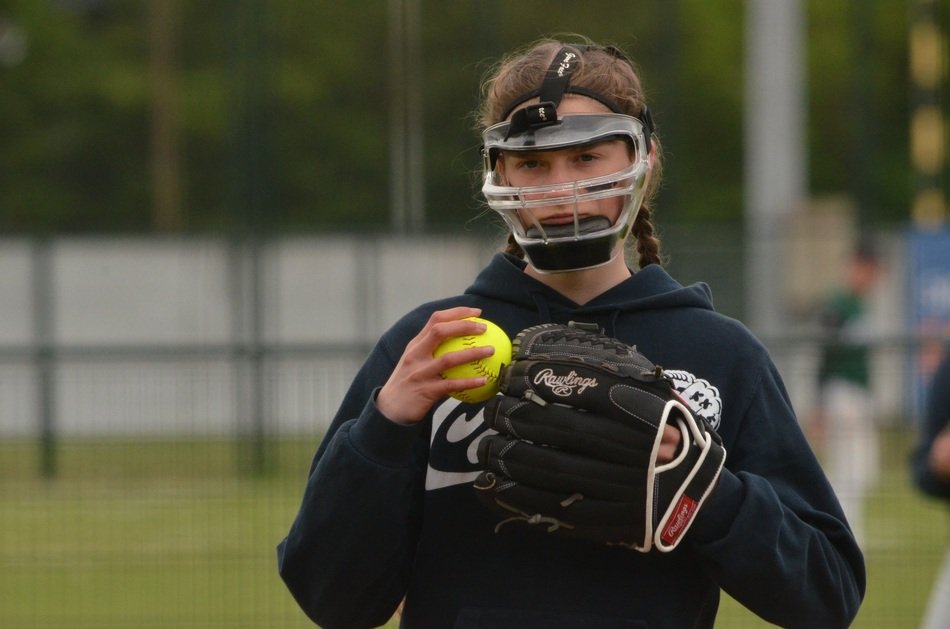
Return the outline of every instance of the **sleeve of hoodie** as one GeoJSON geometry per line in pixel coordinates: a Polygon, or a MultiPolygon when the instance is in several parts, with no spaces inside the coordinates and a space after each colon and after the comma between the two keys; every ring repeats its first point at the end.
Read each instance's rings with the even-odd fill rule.
{"type": "Polygon", "coordinates": [[[304,612],[316,623],[325,628],[381,626],[392,616],[404,593],[420,526],[424,465],[428,443],[424,422],[410,426],[394,424],[379,412],[374,402],[379,387],[387,379],[395,364],[381,341],[357,375],[313,460],[300,508],[286,538],[277,545],[278,572],[304,612]]]}
{"type": "Polygon", "coordinates": [[[725,418],[721,428],[727,448],[726,464],[718,484],[694,523],[689,540],[702,565],[727,593],[759,616],[776,625],[789,628],[849,627],[863,599],[866,583],[864,559],[833,492],[799,426],[778,373],[763,349],[759,362],[747,363],[744,369],[756,381],[749,391],[749,397],[725,418]]]}
{"type": "Polygon", "coordinates": [[[944,351],[944,358],[935,372],[929,388],[928,402],[924,419],[924,423],[921,427],[919,440],[913,452],[911,463],[913,480],[921,491],[933,498],[950,499],[950,482],[941,480],[934,475],[929,462],[930,449],[939,434],[950,426],[950,346],[944,351]]]}

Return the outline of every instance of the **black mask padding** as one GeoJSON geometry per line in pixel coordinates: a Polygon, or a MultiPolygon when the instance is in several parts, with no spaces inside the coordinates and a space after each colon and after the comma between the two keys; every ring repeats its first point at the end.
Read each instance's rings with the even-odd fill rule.
{"type": "Polygon", "coordinates": [[[610,261],[612,257],[617,238],[600,237],[587,241],[583,240],[556,244],[525,245],[524,249],[532,265],[544,272],[563,272],[576,270],[604,264],[610,261]]]}
{"type": "MultiPolygon", "coordinates": [[[[606,217],[598,216],[596,217],[591,217],[580,220],[578,227],[577,234],[582,235],[589,234],[597,231],[609,229],[612,224],[606,217]]],[[[575,227],[573,222],[560,225],[549,225],[544,226],[544,232],[548,238],[555,238],[570,237],[575,235],[575,227]]],[[[532,226],[525,231],[528,238],[540,238],[544,237],[537,226],[532,226]]]]}

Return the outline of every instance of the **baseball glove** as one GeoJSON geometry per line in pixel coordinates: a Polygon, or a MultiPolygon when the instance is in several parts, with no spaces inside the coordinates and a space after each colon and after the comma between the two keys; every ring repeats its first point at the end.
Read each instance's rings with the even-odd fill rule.
{"type": "Polygon", "coordinates": [[[520,521],[545,527],[547,531],[626,547],[646,553],[655,548],[666,553],[677,546],[718,479],[726,456],[719,434],[689,410],[662,371],[634,348],[605,335],[558,324],[545,324],[524,330],[514,339],[512,362],[502,372],[499,394],[485,408],[486,422],[494,431],[480,441],[476,454],[482,470],[474,484],[478,498],[503,518],[495,531],[507,523],[520,521]],[[658,465],[656,459],[665,425],[679,430],[682,441],[672,461],[658,465]]]}

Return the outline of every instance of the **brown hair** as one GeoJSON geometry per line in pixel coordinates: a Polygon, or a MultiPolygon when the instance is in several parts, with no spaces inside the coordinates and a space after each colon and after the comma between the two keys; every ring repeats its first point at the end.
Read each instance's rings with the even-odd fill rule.
{"type": "MultiPolygon", "coordinates": [[[[614,101],[625,114],[640,117],[646,105],[638,73],[632,62],[615,47],[601,46],[581,37],[579,43],[571,43],[549,38],[541,39],[502,58],[488,73],[482,85],[482,102],[476,114],[478,124],[483,129],[503,121],[503,117],[513,102],[539,87],[556,53],[563,47],[569,47],[580,56],[580,62],[570,79],[572,85],[596,92],[614,101]]],[[[661,246],[652,221],[652,201],[661,178],[660,146],[655,134],[652,139],[656,156],[647,191],[632,229],[634,235],[640,269],[652,263],[662,264],[661,246]]],[[[505,251],[523,258],[525,254],[510,235],[505,251]]]]}

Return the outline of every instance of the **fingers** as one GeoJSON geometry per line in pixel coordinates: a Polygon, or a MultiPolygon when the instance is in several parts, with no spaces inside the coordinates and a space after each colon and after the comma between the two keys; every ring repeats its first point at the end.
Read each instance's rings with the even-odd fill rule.
{"type": "Polygon", "coordinates": [[[645,484],[640,480],[646,476],[641,461],[629,461],[623,464],[606,461],[569,451],[509,438],[499,435],[488,435],[479,442],[477,456],[483,468],[532,487],[557,492],[569,488],[590,497],[610,499],[619,502],[627,501],[636,490],[645,484]]]}
{"type": "Polygon", "coordinates": [[[467,317],[478,317],[481,313],[481,309],[464,307],[458,307],[434,312],[416,338],[410,342],[410,346],[418,344],[420,350],[431,354],[441,343],[450,338],[469,335],[477,335],[484,332],[486,326],[482,323],[468,320],[467,317]]]}
{"type": "Polygon", "coordinates": [[[935,476],[943,480],[950,480],[950,433],[945,430],[940,433],[931,446],[929,454],[929,463],[931,470],[935,476]]]}
{"type": "Polygon", "coordinates": [[[493,355],[495,351],[494,346],[478,346],[455,351],[448,352],[436,358],[435,363],[438,372],[441,373],[452,367],[456,366],[493,355]]]}
{"type": "Polygon", "coordinates": [[[443,342],[452,337],[481,334],[486,329],[484,324],[465,319],[481,315],[480,308],[456,307],[434,312],[420,331],[407,345],[392,374],[380,391],[376,401],[378,409],[389,419],[398,423],[414,423],[423,419],[435,403],[453,392],[485,385],[485,378],[462,378],[446,380],[440,374],[448,368],[491,355],[494,350],[490,347],[469,348],[435,357],[432,352],[443,342]]]}
{"type": "Polygon", "coordinates": [[[492,399],[485,408],[484,416],[487,425],[501,434],[603,460],[621,463],[648,459],[652,455],[657,433],[644,422],[631,422],[623,418],[610,417],[564,405],[552,404],[541,406],[525,399],[502,395],[492,399]]]}
{"type": "Polygon", "coordinates": [[[673,460],[678,452],[682,441],[682,435],[681,431],[668,424],[664,426],[662,439],[656,459],[657,464],[662,464],[667,463],[673,460]]]}

